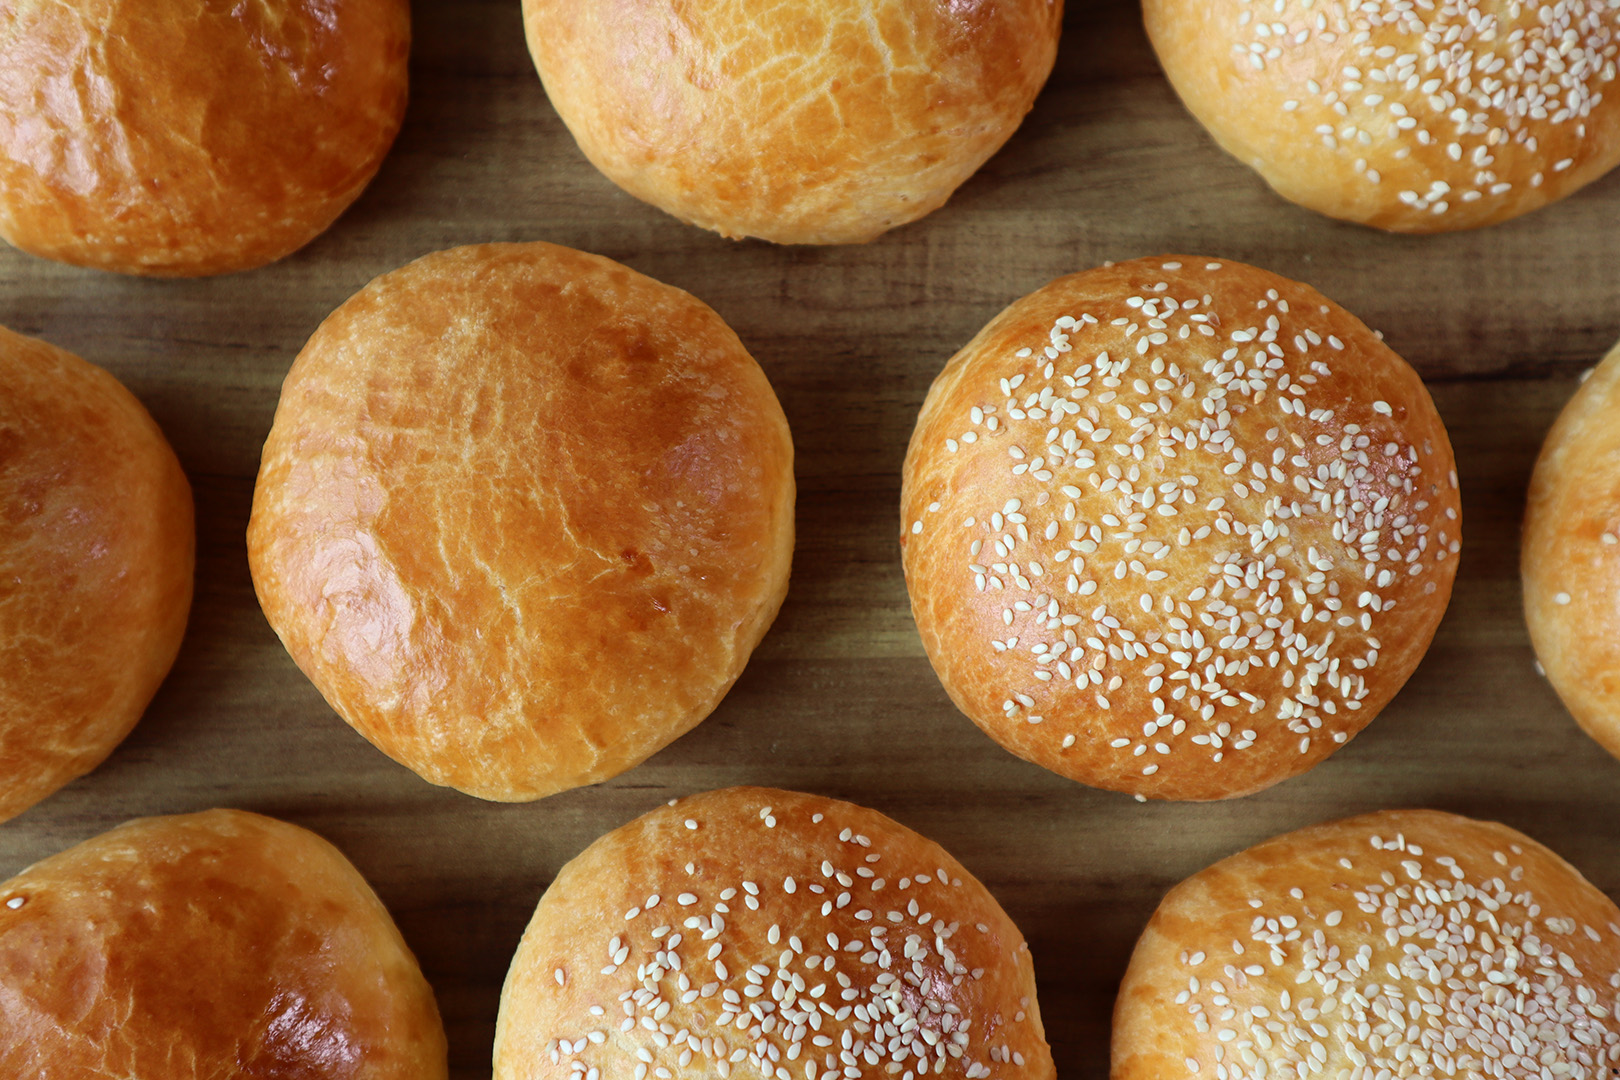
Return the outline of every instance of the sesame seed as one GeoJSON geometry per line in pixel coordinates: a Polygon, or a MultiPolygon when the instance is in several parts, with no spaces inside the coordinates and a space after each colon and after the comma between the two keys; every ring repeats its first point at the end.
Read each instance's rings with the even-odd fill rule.
{"type": "Polygon", "coordinates": [[[990,500],[975,483],[906,492],[907,506],[939,505],[949,520],[974,523],[951,535],[925,533],[904,556],[957,563],[964,588],[997,601],[985,606],[984,650],[1002,682],[1000,722],[1051,729],[1053,745],[1070,748],[1082,716],[1095,745],[1112,747],[1118,775],[1153,776],[1131,759],[1151,748],[1162,794],[1187,774],[1243,753],[1280,754],[1282,746],[1312,761],[1347,741],[1378,709],[1370,677],[1384,650],[1377,637],[1389,613],[1451,581],[1459,502],[1447,448],[1411,442],[1397,423],[1374,434],[1343,416],[1346,400],[1365,393],[1377,415],[1393,417],[1394,385],[1361,385],[1362,370],[1339,335],[1345,315],[1282,279],[1247,298],[1211,277],[1222,264],[1194,262],[1171,271],[1165,263],[1136,264],[1130,292],[1057,318],[1025,358],[983,355],[985,398],[940,421],[940,430],[956,430],[972,410],[1004,420],[998,447],[964,448],[950,464],[1001,475],[990,500]],[[1190,361],[1183,341],[1182,328],[1207,340],[1190,361]],[[1238,416],[1255,441],[1239,443],[1238,416]]]}

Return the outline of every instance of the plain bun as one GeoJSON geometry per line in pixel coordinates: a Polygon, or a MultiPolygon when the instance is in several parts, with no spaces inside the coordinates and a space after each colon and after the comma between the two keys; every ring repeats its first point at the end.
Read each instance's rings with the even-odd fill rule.
{"type": "Polygon", "coordinates": [[[295,660],[343,718],[389,755],[430,780],[492,800],[528,800],[608,778],[643,760],[707,717],[737,678],[786,596],[794,533],[793,449],[785,417],[763,372],[718,314],[693,297],[602,257],[539,243],[466,247],[433,254],[373,281],[323,322],[288,374],[260,468],[248,538],[253,580],[266,615],[295,660]]]}
{"type": "Polygon", "coordinates": [[[446,1041],[431,990],[384,907],[354,867],[335,848],[306,830],[258,815],[220,810],[134,821],[36,864],[0,886],[0,1073],[10,1078],[117,1077],[127,1080],[233,1077],[291,1080],[443,1080],[447,1075],[446,1041]]]}
{"type": "Polygon", "coordinates": [[[1467,0],[1314,4],[1306,0],[1280,0],[1262,5],[1244,0],[1145,0],[1146,27],[1166,72],[1185,104],[1223,146],[1293,202],[1337,218],[1401,232],[1436,232],[1489,225],[1526,213],[1580,189],[1620,163],[1620,6],[1604,0],[1467,0]]]}
{"type": "Polygon", "coordinates": [[[1056,1077],[1037,1006],[1031,956],[1022,936],[988,891],[940,847],[877,812],[832,799],[762,788],[734,788],[675,801],[607,835],[563,868],[538,906],[506,977],[496,1035],[494,1080],[576,1076],[643,1080],[672,1076],[828,1080],[848,1076],[1050,1079],[1056,1077]]]}
{"type": "Polygon", "coordinates": [[[1178,255],[1139,260],[1062,278],[1011,305],[952,358],[927,395],[906,459],[902,494],[904,567],[914,613],[928,655],[954,702],[989,734],[1018,755],[1088,784],[1158,799],[1212,799],[1248,794],[1313,767],[1367,725],[1416,669],[1447,606],[1457,563],[1459,498],[1447,433],[1419,376],[1365,325],[1309,287],[1242,264],[1178,255]]]}
{"type": "Polygon", "coordinates": [[[6,568],[0,617],[0,822],[14,816],[102,762],[134,727],[173,664],[183,638],[192,597],[194,554],[193,504],[189,484],[173,452],[146,410],[111,374],[51,345],[0,328],[0,561],[6,568]]]}
{"type": "Polygon", "coordinates": [[[190,0],[57,0],[9,6],[0,35],[0,221],[0,236],[24,251],[81,266],[142,275],[197,276],[244,270],[282,258],[319,235],[354,201],[376,172],[400,127],[405,107],[410,27],[407,0],[267,0],[232,4],[190,0]]]}
{"type": "Polygon", "coordinates": [[[1178,885],[1161,903],[1135,949],[1116,1005],[1111,1080],[1276,1080],[1312,1077],[1524,1077],[1605,1080],[1620,1069],[1620,909],[1563,859],[1509,827],[1431,811],[1391,811],[1292,832],[1215,864],[1178,885]]]}
{"type": "Polygon", "coordinates": [[[1525,610],[1536,655],[1549,680],[1583,729],[1614,755],[1620,758],[1620,507],[1614,495],[1620,488],[1620,350],[1618,346],[1588,377],[1548,435],[1530,484],[1522,550],[1522,570],[1525,610]]]}
{"type": "Polygon", "coordinates": [[[798,0],[723,0],[717,3],[523,0],[529,46],[552,102],[589,160],[622,189],[690,223],[727,235],[805,245],[862,242],[934,211],[1013,134],[1053,68],[1062,15],[1062,0],[1001,0],[967,3],[956,0],[798,0]]]}

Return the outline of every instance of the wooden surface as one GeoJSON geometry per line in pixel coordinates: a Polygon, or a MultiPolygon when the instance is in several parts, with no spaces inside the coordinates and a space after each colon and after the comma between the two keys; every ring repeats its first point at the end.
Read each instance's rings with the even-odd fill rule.
{"type": "Polygon", "coordinates": [[[1582,736],[1535,671],[1519,608],[1517,537],[1525,487],[1539,442],[1582,371],[1620,337],[1620,172],[1551,209],[1480,234],[1396,238],[1330,222],[1283,203],[1203,136],[1160,76],[1130,0],[1072,0],[1056,74],[1020,132],[941,212],[864,248],[798,249],[731,243],[684,226],[619,192],[587,165],[549,106],[524,49],[517,0],[417,0],[412,104],[400,142],[371,189],[328,235],[283,264],[237,277],[189,283],[117,279],[0,251],[0,321],[111,368],[147,403],[172,440],[195,485],[199,532],[198,591],[188,639],[172,676],[135,734],[96,772],[0,829],[0,877],[133,816],[233,805],[297,821],[334,840],[375,884],[434,983],[449,1033],[455,1080],[486,1077],[500,984],[524,923],[557,867],[599,835],[674,795],[749,781],[821,792],[875,806],[942,843],[989,884],[1031,940],[1050,1039],[1063,1077],[1104,1077],[1111,1000],[1136,934],[1167,887],[1223,855],[1286,829],[1380,807],[1430,806],[1502,819],[1554,847],[1612,895],[1620,892],[1620,765],[1582,736]],[[1427,379],[1454,438],[1464,493],[1464,551],[1454,601],[1429,657],[1404,691],[1361,737],[1317,770],[1256,797],[1219,805],[1142,805],[1065,781],[1003,753],[951,707],[928,666],[910,619],[897,555],[899,467],[917,408],[942,362],[1003,305],[1059,275],[1105,261],[1168,251],[1239,258],[1312,283],[1375,326],[1427,379]],[[523,806],[496,806],[427,785],[374,750],[335,717],[281,649],[252,596],[243,539],[258,456],[287,366],[322,317],[370,278],[431,250],[469,241],[543,239],[602,253],[699,295],[730,321],[770,375],[795,431],[800,489],[798,551],[788,604],[736,688],[710,720],[647,764],[602,786],[523,806]]]}

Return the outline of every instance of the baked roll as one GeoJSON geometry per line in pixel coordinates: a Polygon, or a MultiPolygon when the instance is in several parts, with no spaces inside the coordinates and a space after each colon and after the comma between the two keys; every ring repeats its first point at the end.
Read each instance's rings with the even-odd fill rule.
{"type": "Polygon", "coordinates": [[[939,208],[1016,130],[1054,66],[1063,0],[798,0],[729,0],[696,4],[670,0],[523,0],[529,47],[552,103],[589,160],[619,187],[689,223],[727,235],[795,244],[861,243],[939,208]]]}
{"type": "Polygon", "coordinates": [[[253,3],[217,3],[210,0],[54,0],[47,2],[7,3],[0,27],[0,81],[0,237],[26,252],[82,266],[131,274],[194,277],[249,269],[282,258],[318,236],[356,199],[378,169],[400,127],[406,103],[410,26],[408,0],[257,0],[253,3]]]}
{"type": "Polygon", "coordinates": [[[1620,351],[1618,347],[1590,374],[1548,435],[1531,480],[1523,538],[1522,573],[1526,616],[1536,655],[1550,682],[1582,728],[1611,753],[1620,758],[1620,351]]]}
{"type": "Polygon", "coordinates": [[[301,828],[250,813],[219,810],[134,821],[36,864],[0,886],[0,1075],[53,1080],[116,1076],[122,1080],[170,1080],[233,1077],[339,1080],[442,1080],[448,1075],[446,1042],[431,990],[384,907],[354,867],[331,845],[301,828]]]}
{"type": "Polygon", "coordinates": [[[0,328],[0,801],[0,821],[8,820],[101,763],[132,730],[164,680],[181,646],[192,598],[195,538],[191,489],[173,451],[144,407],[112,374],[52,345],[0,328]]]}
{"type": "Polygon", "coordinates": [[[763,372],[722,319],[696,298],[597,256],[539,243],[464,247],[430,255],[372,282],[324,322],[291,368],[263,455],[248,534],[250,568],[264,612],[293,657],[342,717],[389,755],[431,781],[489,799],[523,801],[609,778],[642,761],[707,717],[736,680],[785,597],[794,539],[792,445],[785,417],[763,372]]]}
{"type": "Polygon", "coordinates": [[[988,891],[940,847],[876,812],[816,796],[759,788],[734,788],[675,801],[603,837],[559,872],[526,930],[503,989],[495,1046],[494,1080],[545,1080],[575,1077],[717,1077],[721,1080],[831,1080],[839,1076],[1053,1078],[1027,944],[988,891]]]}
{"type": "Polygon", "coordinates": [[[1371,722],[1417,667],[1448,604],[1459,548],[1457,477],[1445,429],[1419,376],[1359,320],[1307,286],[1232,261],[1177,256],[1136,260],[1059,279],[1008,307],[945,365],[922,409],[904,465],[901,539],[907,585],[923,644],[951,699],[989,735],[1026,759],[1090,785],[1152,798],[1217,799],[1254,792],[1317,765],[1371,722]]]}
{"type": "Polygon", "coordinates": [[[1511,828],[1434,811],[1390,811],[1300,830],[1253,847],[1188,878],[1165,898],[1138,942],[1123,983],[1114,1018],[1111,1080],[1241,1080],[1322,1077],[1562,1077],[1607,1080],[1620,1066],[1620,909],[1559,856],[1511,828]]]}
{"type": "Polygon", "coordinates": [[[1611,0],[1450,0],[1443,2],[1318,3],[1313,0],[1143,0],[1147,29],[1169,79],[1188,108],[1226,150],[1257,171],[1281,196],[1333,217],[1395,231],[1426,233],[1478,227],[1504,221],[1571,194],[1620,164],[1620,7],[1611,0]]]}

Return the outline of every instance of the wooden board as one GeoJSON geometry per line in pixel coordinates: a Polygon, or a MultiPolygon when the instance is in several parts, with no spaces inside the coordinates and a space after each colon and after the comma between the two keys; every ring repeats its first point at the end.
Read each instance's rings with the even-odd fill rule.
{"type": "Polygon", "coordinates": [[[197,597],[188,639],[172,676],[136,732],[100,770],[0,829],[0,877],[131,817],[230,805],[281,816],[336,841],[377,887],[434,984],[449,1032],[454,1078],[487,1077],[500,982],[526,920],[555,870],[597,836],[675,795],[748,781],[818,791],[875,806],[944,844],[989,884],[1030,938],[1060,1074],[1105,1077],[1111,1000],[1136,934],[1167,887],[1219,857],[1286,829],[1374,808],[1425,805],[1502,819],[1553,846],[1612,894],[1620,893],[1620,766],[1580,733],[1535,671],[1520,612],[1516,562],[1523,494],[1538,444],[1579,377],[1620,333],[1620,172],[1547,211],[1482,233],[1402,239],[1328,221],[1282,202],[1207,139],[1161,78],[1130,0],[1071,0],[1056,74],[1020,133],[939,213],[866,247],[800,250],[725,241],[685,226],[619,192],[587,164],[550,108],[526,55],[516,0],[417,0],[412,106],[396,149],[370,190],[330,233],[285,263],[246,275],[187,283],[121,279],[0,252],[0,322],[109,366],[151,407],[195,484],[200,538],[197,597]],[[1406,689],[1364,735],[1317,770],[1256,797],[1220,805],[1143,805],[1073,784],[1005,754],[951,707],[928,666],[909,616],[897,552],[899,467],[917,408],[941,364],[1004,304],[1065,272],[1166,250],[1239,258],[1312,283],[1380,329],[1428,380],[1455,441],[1463,487],[1465,548],[1454,603],[1429,656],[1406,689]],[[735,690],[709,721],[647,764],[607,784],[524,806],[495,806],[428,785],[375,751],[335,717],[278,646],[252,596],[243,540],[256,464],[287,366],[320,319],[371,277],[438,248],[469,241],[543,239],[602,253],[701,296],[728,319],[769,373],[795,430],[800,488],[798,553],[788,604],[735,690]]]}

